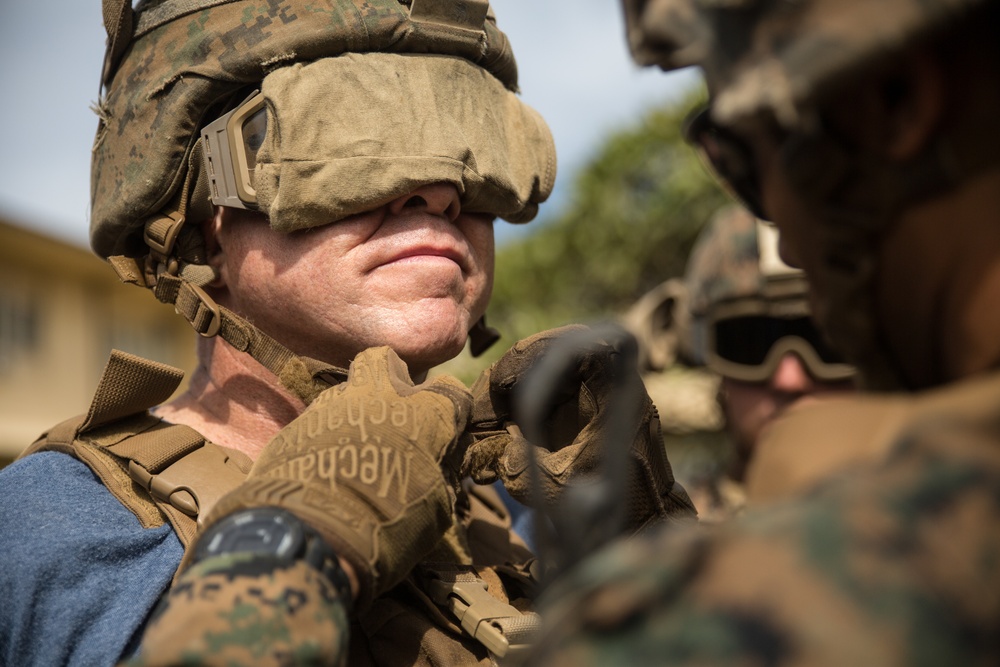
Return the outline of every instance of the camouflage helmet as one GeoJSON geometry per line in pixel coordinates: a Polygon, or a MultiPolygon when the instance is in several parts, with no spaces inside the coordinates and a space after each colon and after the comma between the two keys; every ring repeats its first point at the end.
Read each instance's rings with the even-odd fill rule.
{"type": "MultiPolygon", "coordinates": [[[[285,386],[308,402],[345,372],[317,361],[299,357],[240,316],[215,303],[202,287],[215,277],[206,260],[201,229],[184,222],[208,219],[212,212],[203,128],[246,101],[248,92],[266,86],[268,76],[347,55],[400,56],[430,62],[461,63],[504,93],[517,93],[517,67],[507,37],[498,29],[489,0],[140,0],[134,10],[129,0],[103,0],[104,21],[108,37],[91,170],[91,244],[96,253],[108,260],[122,281],[151,289],[158,300],[171,304],[203,337],[219,336],[275,373],[285,386]]],[[[555,173],[554,145],[545,123],[532,111],[538,141],[532,148],[544,175],[523,201],[516,221],[527,222],[551,191],[555,173]]],[[[482,349],[496,336],[481,319],[471,333],[473,350],[482,349]]]]}
{"type": "MultiPolygon", "coordinates": [[[[199,173],[202,161],[195,156],[200,128],[235,104],[270,73],[284,67],[348,53],[436,54],[462,58],[488,71],[509,90],[517,91],[517,68],[509,42],[496,25],[488,0],[165,0],[141,0],[134,11],[127,0],[104,0],[105,24],[110,35],[103,79],[107,92],[98,106],[100,120],[93,153],[91,183],[91,245],[100,256],[145,254],[143,235],[151,217],[173,213],[180,205],[204,207],[204,177],[199,173]]],[[[536,200],[543,200],[548,193],[536,193],[536,200]]]]}
{"type": "Polygon", "coordinates": [[[698,64],[703,69],[713,98],[713,117],[722,124],[766,111],[785,124],[795,124],[804,107],[820,97],[845,74],[894,52],[912,40],[948,25],[989,0],[799,0],[795,2],[770,0],[624,0],[629,45],[636,62],[670,70],[698,64]]]}
{"type": "MultiPolygon", "coordinates": [[[[809,267],[811,282],[823,288],[812,300],[813,314],[828,336],[862,372],[862,385],[883,390],[931,385],[934,378],[908,378],[903,362],[884,339],[875,293],[880,238],[902,211],[960,184],[974,174],[995,167],[1000,156],[997,133],[986,130],[987,119],[941,128],[926,142],[921,153],[900,162],[867,153],[830,128],[825,108],[831,101],[846,98],[842,89],[880,71],[913,44],[935,45],[935,40],[983,23],[983,40],[991,22],[978,19],[996,17],[996,5],[990,0],[796,0],[623,0],[630,47],[637,62],[669,70],[696,64],[702,69],[710,92],[709,128],[702,137],[732,137],[728,130],[762,119],[775,122],[773,137],[781,143],[779,156],[790,186],[810,210],[810,240],[823,259],[809,267]]],[[[729,141],[731,164],[717,164],[738,191],[747,184],[746,171],[753,171],[753,155],[729,141]]],[[[756,173],[749,173],[751,189],[760,189],[756,173]]]]}
{"type": "Polygon", "coordinates": [[[687,317],[681,338],[682,351],[689,361],[706,366],[721,375],[742,381],[761,382],[770,379],[784,354],[793,353],[800,358],[813,377],[820,380],[840,380],[852,377],[855,373],[826,342],[811,320],[808,283],[803,272],[784,263],[779,256],[777,231],[740,207],[729,207],[716,214],[700,235],[690,256],[684,278],[687,317]]]}
{"type": "Polygon", "coordinates": [[[734,304],[758,305],[781,300],[785,305],[785,312],[808,313],[807,283],[802,272],[787,265],[778,258],[774,229],[764,225],[742,207],[731,206],[716,213],[699,235],[688,261],[684,277],[687,309],[691,319],[688,333],[683,337],[685,354],[700,365],[708,363],[705,345],[707,321],[719,307],[734,304]]]}

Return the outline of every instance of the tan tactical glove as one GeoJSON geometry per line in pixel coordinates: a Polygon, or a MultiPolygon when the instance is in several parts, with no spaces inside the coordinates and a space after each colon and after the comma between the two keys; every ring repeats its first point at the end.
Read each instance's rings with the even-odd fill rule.
{"type": "Polygon", "coordinates": [[[352,362],[347,381],[322,393],[301,415],[280,431],[260,454],[245,483],[219,501],[206,522],[206,526],[237,510],[271,505],[287,509],[312,526],[356,572],[360,585],[356,601],[361,608],[403,579],[436,544],[450,524],[463,452],[457,445],[467,421],[472,397],[457,379],[443,376],[414,387],[404,363],[388,346],[363,351],[352,362]]]}
{"type": "Polygon", "coordinates": [[[615,351],[610,345],[603,344],[590,348],[580,359],[577,371],[563,393],[563,402],[552,419],[546,424],[548,449],[528,444],[523,437],[513,409],[513,394],[529,369],[561,336],[586,329],[581,326],[571,326],[539,333],[517,343],[479,378],[473,387],[473,406],[469,430],[475,440],[467,451],[463,471],[482,485],[500,479],[513,497],[523,503],[533,505],[527,447],[532,446],[539,464],[544,502],[552,508],[569,481],[598,470],[604,455],[601,450],[605,442],[629,449],[628,485],[624,499],[627,503],[625,529],[634,531],[667,517],[695,517],[694,508],[684,489],[675,482],[664,448],[658,415],[636,371],[616,380],[612,376],[615,351]],[[630,413],[635,416],[626,432],[612,433],[609,404],[613,392],[621,389],[621,382],[632,382],[643,402],[630,413]]]}

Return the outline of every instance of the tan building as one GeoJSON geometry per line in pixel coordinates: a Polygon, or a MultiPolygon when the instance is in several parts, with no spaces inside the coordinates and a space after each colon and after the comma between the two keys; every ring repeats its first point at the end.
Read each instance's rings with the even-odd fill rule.
{"type": "Polygon", "coordinates": [[[43,431],[58,422],[86,411],[111,348],[116,348],[178,367],[189,373],[194,366],[194,333],[169,305],[160,304],[145,290],[120,283],[111,269],[88,250],[32,232],[0,219],[0,466],[6,464],[43,431]]]}

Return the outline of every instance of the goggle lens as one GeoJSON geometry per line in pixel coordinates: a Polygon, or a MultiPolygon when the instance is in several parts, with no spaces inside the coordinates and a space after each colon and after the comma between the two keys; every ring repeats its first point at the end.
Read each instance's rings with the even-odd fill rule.
{"type": "Polygon", "coordinates": [[[749,381],[764,381],[774,373],[781,358],[790,351],[800,358],[811,375],[818,380],[838,380],[850,378],[855,372],[841,356],[826,343],[823,336],[809,317],[781,318],[763,315],[750,315],[717,320],[712,327],[712,353],[722,374],[749,381]]]}
{"type": "Polygon", "coordinates": [[[267,128],[267,121],[266,108],[262,107],[246,119],[242,126],[242,139],[246,157],[247,167],[252,173],[255,168],[256,164],[256,156],[266,136],[267,128]]]}

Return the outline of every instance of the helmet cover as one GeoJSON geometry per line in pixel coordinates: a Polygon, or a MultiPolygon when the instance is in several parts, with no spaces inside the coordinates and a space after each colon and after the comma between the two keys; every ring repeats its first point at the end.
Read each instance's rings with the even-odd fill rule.
{"type": "Polygon", "coordinates": [[[432,53],[463,58],[485,69],[510,91],[517,91],[517,69],[507,38],[496,26],[485,0],[465,0],[463,4],[483,11],[469,20],[470,13],[434,13],[441,3],[428,0],[188,0],[153,0],[136,7],[134,34],[117,68],[110,71],[104,98],[99,105],[100,120],[93,152],[91,179],[91,246],[102,257],[120,254],[144,255],[143,224],[176,199],[188,174],[188,165],[201,127],[235,103],[272,72],[282,67],[352,52],[432,53]]]}

